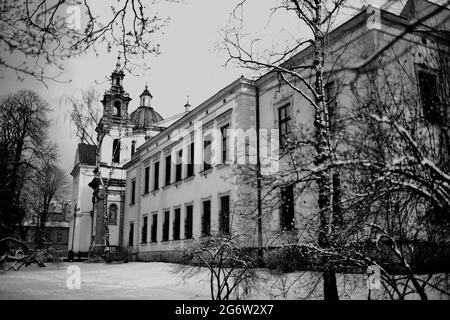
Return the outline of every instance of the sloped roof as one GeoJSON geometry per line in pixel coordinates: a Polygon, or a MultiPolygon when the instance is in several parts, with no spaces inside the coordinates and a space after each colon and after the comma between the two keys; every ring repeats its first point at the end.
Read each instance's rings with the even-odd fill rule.
{"type": "Polygon", "coordinates": [[[78,145],[77,152],[77,160],[78,160],[75,164],[93,165],[94,166],[96,162],[96,146],[83,143],[79,143],[78,145]]]}

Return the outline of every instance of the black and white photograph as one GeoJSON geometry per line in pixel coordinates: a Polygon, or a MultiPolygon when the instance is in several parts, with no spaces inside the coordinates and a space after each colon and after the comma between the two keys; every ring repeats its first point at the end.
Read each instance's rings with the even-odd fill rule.
{"type": "Polygon", "coordinates": [[[399,300],[450,300],[450,0],[12,0],[0,0],[0,300],[161,300],[160,311],[174,319],[250,316],[274,317],[286,301],[399,300]]]}

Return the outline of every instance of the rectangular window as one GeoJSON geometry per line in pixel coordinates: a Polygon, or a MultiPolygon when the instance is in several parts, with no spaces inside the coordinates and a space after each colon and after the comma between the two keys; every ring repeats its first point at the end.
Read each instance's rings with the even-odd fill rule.
{"type": "Polygon", "coordinates": [[[330,82],[325,85],[325,92],[329,118],[329,128],[332,133],[336,130],[337,116],[337,102],[336,98],[337,92],[336,85],[334,81],[330,82]]]}
{"type": "Polygon", "coordinates": [[[133,246],[134,242],[134,222],[130,222],[129,237],[129,246],[133,246]]]}
{"type": "Polygon", "coordinates": [[[132,181],[131,182],[131,199],[130,204],[133,205],[135,204],[135,197],[136,185],[136,181],[134,180],[132,181]]]}
{"type": "Polygon", "coordinates": [[[156,162],[154,165],[154,183],[153,190],[158,190],[159,188],[159,162],[156,162]]]}
{"type": "Polygon", "coordinates": [[[121,144],[119,139],[114,139],[113,142],[112,157],[113,159],[111,160],[115,163],[120,163],[120,154],[121,144]]]}
{"type": "Polygon", "coordinates": [[[279,138],[280,148],[285,148],[287,145],[289,135],[291,132],[291,107],[290,103],[288,103],[278,109],[279,128],[279,138]]]}
{"type": "Polygon", "coordinates": [[[157,242],[157,220],[158,215],[157,214],[153,214],[152,217],[151,235],[151,242],[157,242]]]}
{"type": "Polygon", "coordinates": [[[219,230],[221,234],[228,235],[230,232],[230,217],[229,219],[230,213],[230,197],[228,196],[224,196],[220,198],[221,208],[219,218],[219,230]]]}
{"type": "Polygon", "coordinates": [[[225,164],[226,164],[228,159],[227,158],[228,144],[227,137],[228,139],[228,134],[227,130],[229,129],[229,123],[221,128],[222,144],[221,146],[222,150],[222,163],[225,164]]]}
{"type": "Polygon", "coordinates": [[[194,143],[192,142],[189,147],[189,156],[187,168],[187,177],[190,177],[194,175],[194,143]]]}
{"type": "Polygon", "coordinates": [[[150,167],[146,167],[145,170],[145,176],[144,180],[145,178],[144,185],[144,192],[145,194],[149,192],[149,186],[150,180],[149,182],[150,174],[150,167]]]}
{"type": "Polygon", "coordinates": [[[209,137],[204,140],[204,146],[203,150],[204,154],[203,162],[204,162],[203,166],[203,170],[208,170],[212,167],[211,164],[211,138],[209,137]]]}
{"type": "Polygon", "coordinates": [[[132,141],[131,150],[131,156],[133,156],[136,150],[136,141],[134,140],[132,141]]]}
{"type": "Polygon", "coordinates": [[[436,74],[432,71],[428,69],[423,68],[418,71],[419,84],[420,88],[420,93],[423,111],[425,119],[431,123],[440,124],[442,119],[441,106],[439,101],[438,88],[438,78],[436,74]]]}
{"type": "Polygon", "coordinates": [[[162,240],[164,241],[168,241],[169,239],[169,227],[170,215],[170,211],[167,211],[165,212],[164,213],[163,233],[163,237],[162,240]]]}
{"type": "Polygon", "coordinates": [[[210,235],[211,219],[211,201],[209,200],[207,200],[203,202],[203,207],[202,226],[202,236],[208,236],[210,235]]]}
{"type": "Polygon", "coordinates": [[[171,166],[172,164],[171,159],[171,155],[167,155],[169,156],[166,156],[165,165],[165,186],[170,185],[171,179],[171,166]]]}
{"type": "Polygon", "coordinates": [[[143,223],[141,232],[142,238],[142,243],[146,243],[147,241],[147,235],[148,221],[148,217],[143,217],[143,223]]]}
{"type": "Polygon", "coordinates": [[[192,238],[193,236],[193,205],[190,205],[186,206],[185,228],[185,238],[188,239],[192,238]]]}
{"type": "Polygon", "coordinates": [[[173,231],[173,240],[179,240],[180,238],[181,217],[181,210],[180,208],[176,208],[174,211],[173,231]]]}
{"type": "Polygon", "coordinates": [[[282,230],[294,230],[294,196],[293,192],[294,188],[292,185],[285,187],[281,188],[281,196],[280,219],[280,226],[282,230]]]}
{"type": "Polygon", "coordinates": [[[177,161],[176,165],[175,180],[177,182],[182,180],[182,150],[179,150],[177,153],[177,161]]]}

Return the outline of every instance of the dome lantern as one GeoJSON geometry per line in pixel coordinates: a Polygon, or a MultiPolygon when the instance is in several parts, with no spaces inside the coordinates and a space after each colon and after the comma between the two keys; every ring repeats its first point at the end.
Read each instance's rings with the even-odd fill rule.
{"type": "Polygon", "coordinates": [[[145,88],[145,90],[141,93],[140,98],[140,106],[146,107],[150,107],[151,106],[151,102],[152,96],[150,92],[148,90],[148,85],[146,85],[145,88]]]}

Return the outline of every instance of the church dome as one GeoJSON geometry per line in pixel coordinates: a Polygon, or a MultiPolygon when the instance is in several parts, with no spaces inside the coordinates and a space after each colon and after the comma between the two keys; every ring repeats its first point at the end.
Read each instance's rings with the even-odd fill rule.
{"type": "Polygon", "coordinates": [[[130,118],[131,123],[135,125],[134,129],[137,130],[142,129],[146,129],[153,124],[159,122],[163,120],[163,117],[158,113],[151,107],[147,106],[140,106],[140,107],[131,113],[130,118]]]}
{"type": "Polygon", "coordinates": [[[140,96],[140,107],[131,113],[130,118],[131,123],[135,126],[133,130],[146,130],[150,126],[155,123],[162,121],[163,117],[153,109],[150,105],[152,97],[151,93],[148,90],[147,84],[144,91],[140,96]]]}

